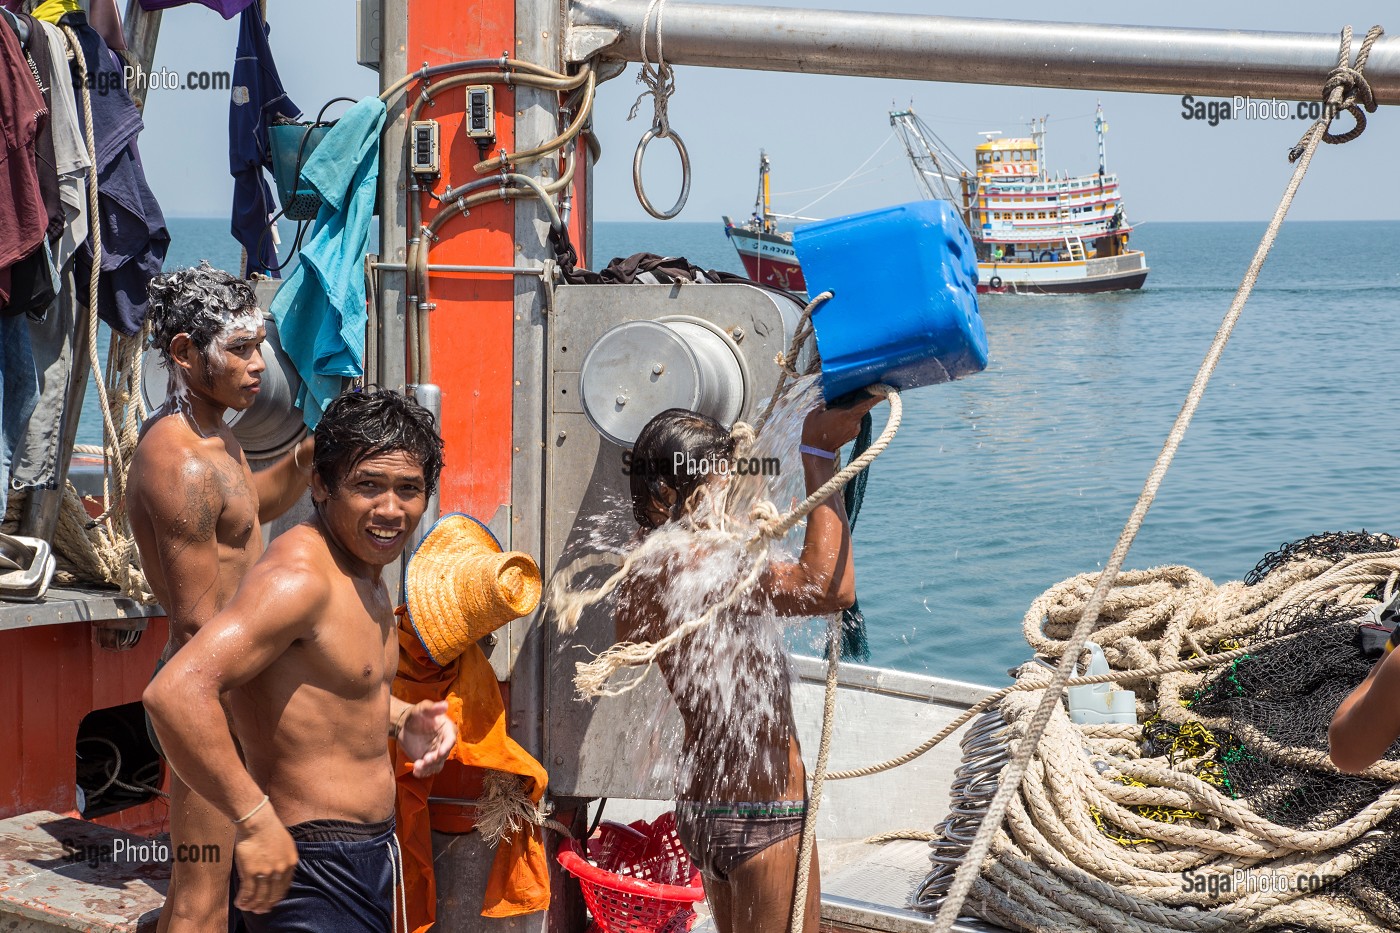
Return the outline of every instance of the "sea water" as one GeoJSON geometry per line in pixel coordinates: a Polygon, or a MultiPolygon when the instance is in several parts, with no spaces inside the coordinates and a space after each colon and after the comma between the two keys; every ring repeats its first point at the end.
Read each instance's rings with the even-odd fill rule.
{"type": "MultiPolygon", "coordinates": [[[[1099,569],[1107,558],[1264,228],[1262,223],[1148,224],[1135,231],[1132,245],[1145,249],[1152,272],[1139,292],[1076,296],[983,297],[981,305],[992,354],[987,371],[959,382],[908,392],[903,426],[889,449],[875,462],[855,537],[858,592],[868,625],[872,664],[996,685],[1006,683],[1006,669],[1027,657],[1021,618],[1034,597],[1060,579],[1099,569]]],[[[1324,530],[1400,531],[1396,491],[1395,367],[1400,351],[1400,223],[1287,223],[1126,565],[1189,564],[1217,581],[1239,578],[1279,543],[1324,530]]],[[[718,219],[712,223],[597,223],[594,265],[640,250],[687,257],[701,266],[742,271],[718,219]]],[[[170,268],[205,259],[236,270],[240,254],[224,220],[171,220],[170,268]]],[[[85,416],[84,442],[96,443],[98,420],[85,416]]],[[[820,631],[803,638],[803,650],[814,650],[820,631]]],[[[887,409],[875,409],[877,431],[887,409]]]]}

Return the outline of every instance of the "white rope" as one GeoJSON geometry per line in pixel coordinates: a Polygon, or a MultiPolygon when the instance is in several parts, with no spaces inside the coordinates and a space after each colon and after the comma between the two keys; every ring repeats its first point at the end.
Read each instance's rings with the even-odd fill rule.
{"type": "Polygon", "coordinates": [[[841,648],[842,616],[838,613],[832,617],[828,640],[828,669],[824,692],[824,707],[821,733],[799,848],[796,881],[790,915],[789,933],[802,933],[805,923],[812,856],[816,840],[816,817],[820,807],[828,764],[834,721],[841,648]]]}
{"type": "MultiPolygon", "coordinates": [[[[794,213],[801,214],[836,192],[859,175],[862,171],[895,137],[893,130],[878,147],[852,172],[821,195],[807,204],[795,210],[794,213]]],[[[892,159],[881,165],[877,169],[896,160],[892,159]]]]}
{"type": "Polygon", "coordinates": [[[675,93],[674,71],[664,60],[662,24],[666,0],[650,0],[644,15],[639,43],[640,47],[641,67],[636,80],[648,89],[637,97],[628,115],[628,121],[634,119],[644,98],[651,95],[654,109],[653,128],[657,136],[665,138],[670,136],[668,109],[669,98],[675,93]],[[657,60],[654,67],[648,56],[647,45],[648,32],[653,13],[656,19],[656,34],[657,60]]]}

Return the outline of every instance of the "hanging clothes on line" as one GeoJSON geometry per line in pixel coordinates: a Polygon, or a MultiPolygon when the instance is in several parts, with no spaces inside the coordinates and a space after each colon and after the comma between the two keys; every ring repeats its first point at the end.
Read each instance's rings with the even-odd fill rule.
{"type": "Polygon", "coordinates": [[[55,266],[60,273],[66,269],[78,246],[87,239],[89,226],[86,180],[90,162],[74,93],[74,75],[67,58],[68,43],[56,25],[39,21],[48,43],[50,63],[54,74],[51,84],[50,113],[53,143],[60,201],[63,207],[63,226],[54,250],[55,266]]]}
{"type": "Polygon", "coordinates": [[[6,15],[4,25],[0,27],[0,133],[6,159],[0,171],[0,314],[11,315],[28,311],[27,292],[23,307],[13,308],[10,304],[14,274],[17,270],[25,281],[31,274],[27,266],[44,242],[49,220],[43,187],[40,181],[38,155],[39,140],[48,123],[48,111],[36,73],[20,40],[18,24],[6,15]]]}
{"type": "Polygon", "coordinates": [[[48,45],[36,19],[23,14],[12,14],[9,21],[20,41],[27,67],[43,98],[46,115],[39,121],[34,147],[34,166],[47,220],[44,239],[37,248],[10,268],[8,313],[41,318],[58,292],[58,279],[53,267],[52,244],[62,231],[63,213],[59,196],[49,109],[51,78],[48,45]]]}
{"type": "MultiPolygon", "coordinates": [[[[77,305],[70,297],[53,301],[40,321],[30,317],[28,328],[34,365],[38,378],[38,399],[12,458],[11,488],[53,487],[58,465],[65,398],[73,360],[77,305]]],[[[64,219],[59,239],[53,243],[53,264],[61,280],[77,248],[88,236],[88,198],[86,184],[90,161],[78,119],[66,39],[55,25],[38,19],[37,24],[48,46],[50,73],[46,79],[56,171],[64,219]]]]}
{"type": "MultiPolygon", "coordinates": [[[[122,73],[114,54],[81,13],[68,13],[61,21],[78,35],[92,88],[107,88],[107,93],[90,93],[95,139],[94,155],[98,171],[99,218],[92,222],[101,224],[102,252],[97,313],[101,319],[126,337],[137,334],[144,322],[148,305],[147,284],[161,270],[170,240],[160,208],[147,183],[135,141],[143,126],[138,110],[125,90],[122,73]]],[[[76,252],[73,272],[81,284],[88,280],[92,263],[92,236],[76,252]]],[[[76,294],[84,302],[88,301],[87,288],[79,287],[76,294]]],[[[81,87],[74,87],[80,110],[83,106],[81,87]]]]}
{"type": "Polygon", "coordinates": [[[341,390],[341,378],[362,376],[367,315],[364,264],[371,231],[378,180],[380,135],[386,118],[386,105],[376,97],[368,97],[355,104],[337,121],[306,160],[301,176],[323,199],[308,241],[302,250],[299,263],[274,298],[270,310],[277,322],[281,342],[303,383],[298,403],[308,426],[314,428],[326,406],[341,390]]]}
{"type": "Polygon", "coordinates": [[[296,120],[302,113],[285,92],[268,44],[268,29],[257,4],[252,4],[242,11],[233,76],[229,118],[230,171],[234,179],[231,233],[243,246],[247,255],[246,274],[271,272],[276,277],[278,262],[269,222],[273,212],[273,200],[264,170],[271,168],[267,126],[275,116],[296,120]]]}
{"type": "Polygon", "coordinates": [[[35,405],[38,392],[38,378],[32,355],[27,319],[9,308],[13,267],[43,247],[48,219],[39,183],[34,145],[49,115],[39,85],[20,40],[18,25],[6,15],[0,25],[0,149],[5,157],[0,167],[0,517],[8,497],[12,459],[35,405]]]}
{"type": "Polygon", "coordinates": [[[43,0],[37,4],[31,0],[26,4],[21,0],[0,0],[0,4],[16,12],[22,12],[25,5],[32,7],[32,16],[56,26],[67,13],[86,13],[90,23],[113,50],[122,51],[127,49],[121,17],[116,5],[116,0],[43,0]]]}

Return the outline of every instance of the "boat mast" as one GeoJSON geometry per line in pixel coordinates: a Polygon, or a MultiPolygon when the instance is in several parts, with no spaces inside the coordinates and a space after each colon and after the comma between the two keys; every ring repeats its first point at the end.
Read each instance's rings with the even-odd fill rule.
{"type": "Polygon", "coordinates": [[[1097,102],[1096,107],[1095,126],[1097,141],[1099,166],[1098,171],[1100,176],[1106,175],[1106,161],[1105,134],[1108,128],[1103,116],[1101,102],[1097,102]]]}
{"type": "Polygon", "coordinates": [[[766,154],[766,150],[760,149],[760,156],[759,185],[755,203],[755,217],[759,222],[763,232],[771,232],[770,227],[771,223],[770,186],[769,176],[770,172],[770,161],[766,154]]]}
{"type": "Polygon", "coordinates": [[[1038,176],[1039,180],[1044,181],[1050,179],[1044,139],[1046,134],[1046,124],[1048,117],[1033,118],[1031,122],[1032,138],[1037,150],[1038,163],[1039,169],[1038,176]]]}
{"type": "Polygon", "coordinates": [[[976,174],[955,155],[949,146],[941,140],[911,108],[904,110],[890,112],[890,122],[901,142],[911,165],[920,194],[925,199],[944,199],[955,205],[959,203],[949,179],[957,179],[963,194],[964,219],[971,227],[971,200],[976,183],[976,174]]]}

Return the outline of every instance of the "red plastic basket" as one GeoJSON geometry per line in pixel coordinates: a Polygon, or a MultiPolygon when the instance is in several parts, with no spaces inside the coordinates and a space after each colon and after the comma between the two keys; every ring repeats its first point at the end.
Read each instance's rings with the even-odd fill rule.
{"type": "Polygon", "coordinates": [[[674,813],[666,813],[650,824],[642,820],[626,826],[604,821],[596,838],[588,843],[587,859],[577,841],[560,850],[557,857],[562,867],[579,880],[587,907],[600,933],[679,933],[690,930],[697,916],[692,906],[705,897],[700,875],[676,835],[674,813]]]}

